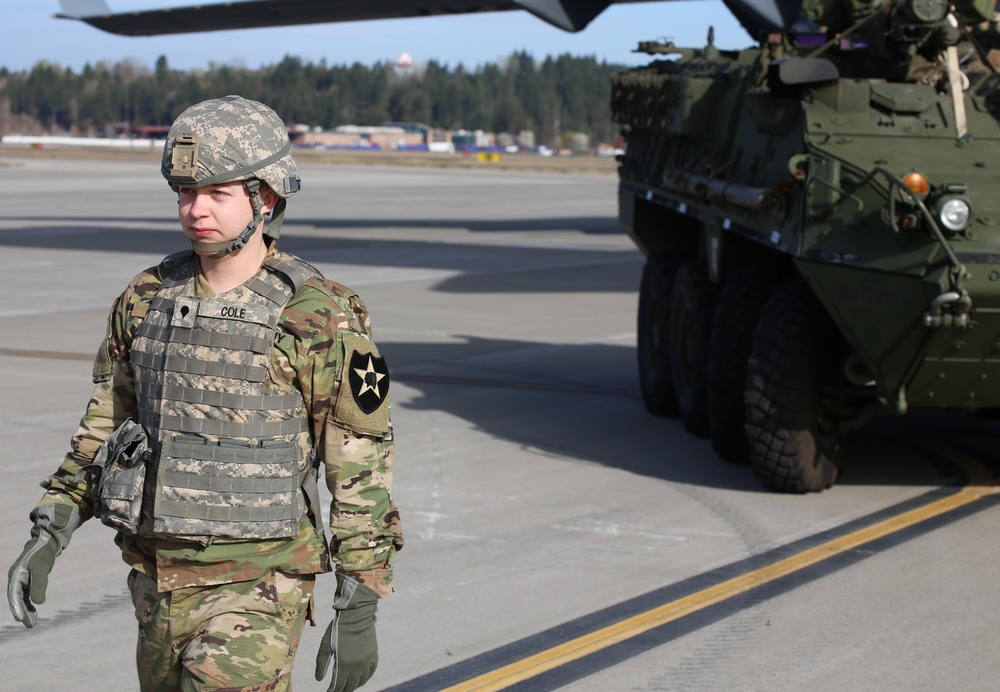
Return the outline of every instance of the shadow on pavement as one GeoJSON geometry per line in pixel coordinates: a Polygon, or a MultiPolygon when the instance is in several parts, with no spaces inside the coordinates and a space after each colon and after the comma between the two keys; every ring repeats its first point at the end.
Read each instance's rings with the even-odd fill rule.
{"type": "MultiPolygon", "coordinates": [[[[396,381],[420,392],[416,398],[406,403],[406,409],[439,410],[467,421],[485,433],[562,459],[569,458],[603,465],[662,480],[714,488],[766,492],[748,464],[733,464],[717,457],[708,440],[689,435],[678,420],[653,416],[644,408],[635,374],[635,352],[633,347],[596,344],[556,346],[526,342],[470,338],[462,345],[384,343],[381,349],[393,365],[396,381]],[[557,378],[547,374],[547,363],[572,363],[575,372],[563,366],[557,378]],[[468,392],[456,396],[453,389],[461,387],[468,392]]],[[[931,486],[963,481],[964,473],[952,460],[920,444],[927,436],[928,424],[945,431],[959,425],[967,441],[978,435],[981,443],[994,438],[1000,423],[945,414],[927,414],[917,417],[874,421],[851,438],[851,449],[839,483],[848,485],[931,486]]]]}

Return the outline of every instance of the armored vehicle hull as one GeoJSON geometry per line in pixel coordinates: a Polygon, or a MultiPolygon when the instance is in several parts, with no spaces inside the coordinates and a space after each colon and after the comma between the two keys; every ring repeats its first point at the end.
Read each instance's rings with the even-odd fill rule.
{"type": "Polygon", "coordinates": [[[792,492],[819,491],[837,481],[850,433],[877,412],[903,413],[919,408],[1000,409],[1000,198],[994,191],[1000,181],[1000,81],[973,31],[959,30],[976,12],[955,17],[944,4],[933,22],[898,4],[894,14],[869,14],[843,32],[770,34],[757,48],[734,51],[678,49],[667,43],[641,44],[639,48],[661,58],[615,77],[612,88],[612,111],[628,142],[620,166],[620,224],[647,257],[639,296],[638,345],[640,379],[646,407],[657,415],[679,415],[689,432],[709,437],[720,457],[750,462],[767,488],[792,492]],[[898,37],[895,44],[872,44],[885,36],[898,37]]]}

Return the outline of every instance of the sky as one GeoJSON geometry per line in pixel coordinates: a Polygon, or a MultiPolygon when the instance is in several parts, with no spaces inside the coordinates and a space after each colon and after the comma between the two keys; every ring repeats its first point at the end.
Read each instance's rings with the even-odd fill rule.
{"type": "MultiPolygon", "coordinates": [[[[26,71],[42,60],[80,72],[85,65],[133,59],[152,68],[159,56],[166,56],[170,68],[183,70],[206,68],[211,64],[241,66],[253,69],[280,62],[287,54],[309,62],[336,65],[395,61],[405,51],[417,66],[433,60],[453,68],[460,63],[467,69],[498,60],[523,49],[539,61],[550,55],[592,56],[610,63],[633,65],[648,63],[648,56],[632,52],[640,40],[670,39],[679,46],[704,47],[709,25],[715,26],[715,45],[721,48],[744,48],[753,42],[719,0],[691,0],[614,5],[601,14],[582,32],[571,34],[552,27],[525,12],[482,13],[474,15],[311,25],[268,29],[237,30],[161,37],[122,37],[102,32],[81,22],[53,18],[60,9],[58,0],[0,0],[5,35],[0,45],[0,66],[14,72],[26,71]]],[[[196,0],[106,0],[114,13],[198,4],[196,0]]]]}

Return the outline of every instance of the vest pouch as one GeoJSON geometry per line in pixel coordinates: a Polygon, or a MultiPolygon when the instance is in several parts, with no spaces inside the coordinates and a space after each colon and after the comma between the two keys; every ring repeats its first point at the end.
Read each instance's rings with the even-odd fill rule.
{"type": "Polygon", "coordinates": [[[101,470],[94,488],[94,499],[95,513],[103,523],[127,535],[135,535],[138,531],[141,516],[146,467],[152,455],[144,429],[134,419],[128,419],[104,441],[95,456],[94,462],[101,470]]]}
{"type": "Polygon", "coordinates": [[[304,503],[301,497],[299,463],[302,453],[299,443],[282,440],[265,440],[258,446],[251,446],[247,440],[225,439],[214,442],[187,435],[177,435],[163,441],[158,452],[151,510],[153,519],[152,533],[157,536],[196,542],[210,541],[220,543],[291,538],[298,534],[298,524],[304,513],[304,503]]]}

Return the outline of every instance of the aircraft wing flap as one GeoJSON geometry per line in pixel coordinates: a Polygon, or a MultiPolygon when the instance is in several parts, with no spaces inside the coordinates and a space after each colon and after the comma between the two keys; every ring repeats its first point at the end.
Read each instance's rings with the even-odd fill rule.
{"type": "Polygon", "coordinates": [[[58,17],[80,20],[96,28],[115,34],[130,36],[147,36],[247,28],[259,28],[324,23],[501,11],[524,9],[513,0],[446,0],[442,2],[403,0],[369,0],[363,3],[352,0],[251,0],[246,2],[231,2],[136,12],[81,14],[72,3],[63,2],[63,11],[58,17]]]}
{"type": "MultiPolygon", "coordinates": [[[[56,17],[79,20],[110,33],[129,36],[147,36],[251,28],[262,28],[297,25],[519,10],[525,10],[561,29],[574,32],[582,30],[609,5],[654,0],[365,0],[250,0],[132,12],[112,13],[104,0],[60,0],[63,11],[56,17]]],[[[723,0],[752,36],[790,26],[799,13],[799,0],[723,0]]]]}

